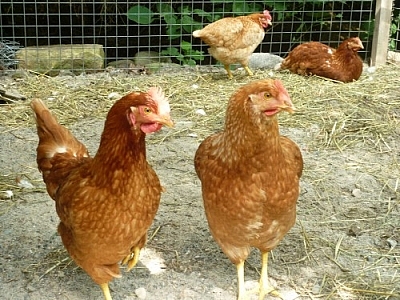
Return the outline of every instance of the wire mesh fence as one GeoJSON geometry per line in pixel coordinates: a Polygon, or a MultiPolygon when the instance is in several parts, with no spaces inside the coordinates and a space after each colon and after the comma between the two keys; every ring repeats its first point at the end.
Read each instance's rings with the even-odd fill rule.
{"type": "Polygon", "coordinates": [[[393,11],[392,23],[391,24],[390,33],[389,50],[400,52],[400,0],[398,0],[394,2],[393,11]]]}
{"type": "MultiPolygon", "coordinates": [[[[335,48],[344,39],[351,36],[358,36],[362,39],[365,49],[359,53],[367,61],[370,55],[374,21],[375,1],[322,1],[314,0],[292,1],[285,0],[251,1],[220,0],[190,1],[56,1],[50,0],[42,1],[2,0],[0,4],[1,11],[0,30],[0,41],[5,41],[22,47],[64,44],[102,44],[105,54],[105,64],[121,60],[130,60],[139,52],[152,52],[148,55],[163,61],[192,65],[197,64],[208,65],[217,63],[207,52],[208,46],[191,36],[193,31],[223,17],[243,15],[267,9],[271,11],[273,26],[267,29],[265,38],[255,52],[266,52],[276,54],[283,57],[299,43],[313,40],[323,42],[335,48]]],[[[10,67],[16,61],[8,55],[1,55],[0,65],[10,67]]],[[[394,49],[398,43],[398,32],[394,42],[394,49]]]]}

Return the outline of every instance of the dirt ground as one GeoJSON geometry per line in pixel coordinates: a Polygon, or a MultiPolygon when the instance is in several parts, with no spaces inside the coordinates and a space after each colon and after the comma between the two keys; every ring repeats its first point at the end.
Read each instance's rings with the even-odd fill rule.
{"type": "MultiPolygon", "coordinates": [[[[305,169],[301,182],[302,191],[298,203],[297,223],[272,253],[268,269],[271,282],[288,299],[400,299],[400,209],[399,186],[400,133],[385,139],[388,147],[382,151],[356,144],[343,150],[311,146],[318,134],[318,125],[315,130],[299,128],[281,128],[281,132],[297,142],[303,153],[305,169]]],[[[167,191],[163,194],[159,211],[149,233],[150,238],[145,252],[138,266],[110,284],[113,300],[147,299],[190,300],[210,299],[233,300],[236,296],[236,269],[223,254],[211,237],[203,209],[200,186],[193,167],[193,156],[203,136],[192,129],[190,114],[175,117],[176,127],[148,136],[147,151],[149,160],[167,191]],[[154,260],[158,260],[158,269],[154,269],[154,260]]],[[[13,127],[0,126],[0,175],[15,195],[9,199],[4,196],[0,201],[0,298],[10,300],[103,299],[102,291],[68,256],[56,231],[58,219],[53,202],[45,191],[41,176],[37,170],[35,152],[38,138],[32,121],[23,121],[32,117],[22,112],[20,125],[13,127]],[[34,186],[17,187],[15,179],[25,180],[34,186]]],[[[104,118],[86,116],[68,127],[89,149],[93,155],[97,149],[104,118]]],[[[259,253],[254,249],[245,266],[246,284],[250,287],[256,285],[261,265],[259,253]]],[[[223,124],[224,109],[221,109],[220,124],[223,124]]],[[[11,78],[1,78],[5,82],[11,83],[11,78]]],[[[399,99],[400,90],[393,85],[399,99]]],[[[18,82],[12,86],[18,90],[18,82]]],[[[2,109],[14,109],[12,105],[2,109]]],[[[90,80],[82,78],[73,80],[90,80]]]]}

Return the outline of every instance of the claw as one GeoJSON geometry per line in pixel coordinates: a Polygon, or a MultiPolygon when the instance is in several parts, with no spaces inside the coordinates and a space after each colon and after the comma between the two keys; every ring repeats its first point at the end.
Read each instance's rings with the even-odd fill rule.
{"type": "Polygon", "coordinates": [[[128,264],[127,265],[127,272],[129,272],[137,263],[139,259],[140,249],[140,248],[136,246],[131,249],[131,253],[125,257],[122,261],[122,265],[128,264]]]}
{"type": "Polygon", "coordinates": [[[280,299],[284,299],[281,294],[272,287],[269,283],[267,270],[268,258],[268,252],[264,252],[266,253],[262,253],[262,266],[260,279],[259,286],[251,290],[247,291],[245,290],[244,281],[244,261],[239,262],[236,266],[237,267],[238,285],[238,295],[237,300],[246,300],[250,299],[250,295],[255,294],[259,294],[259,300],[264,300],[266,295],[271,295],[280,299]]]}

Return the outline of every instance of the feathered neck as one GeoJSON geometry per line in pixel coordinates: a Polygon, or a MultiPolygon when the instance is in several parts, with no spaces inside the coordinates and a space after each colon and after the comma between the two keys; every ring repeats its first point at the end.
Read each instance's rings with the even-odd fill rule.
{"type": "Polygon", "coordinates": [[[141,161],[145,161],[146,156],[145,141],[145,133],[142,132],[139,127],[132,127],[128,120],[128,115],[131,106],[135,106],[146,103],[146,95],[137,93],[136,97],[128,97],[131,95],[128,95],[116,102],[110,110],[108,114],[104,125],[104,129],[102,134],[98,151],[94,158],[96,164],[104,168],[125,169],[132,168],[132,165],[141,161]]]}
{"type": "Polygon", "coordinates": [[[235,164],[239,161],[248,159],[260,155],[272,155],[281,153],[281,148],[279,136],[279,127],[276,115],[267,118],[255,117],[251,111],[246,99],[237,98],[228,105],[225,127],[222,137],[225,151],[229,152],[228,156],[231,162],[235,164]],[[244,110],[236,109],[241,106],[244,107],[244,110]]]}
{"type": "Polygon", "coordinates": [[[357,51],[355,51],[349,48],[348,45],[348,41],[343,41],[336,50],[334,54],[336,60],[337,59],[341,60],[345,63],[346,63],[354,59],[359,57],[357,51]]]}

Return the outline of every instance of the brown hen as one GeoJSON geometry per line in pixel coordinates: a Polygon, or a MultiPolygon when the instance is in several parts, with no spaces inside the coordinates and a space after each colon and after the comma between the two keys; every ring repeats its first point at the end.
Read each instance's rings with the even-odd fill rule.
{"type": "Polygon", "coordinates": [[[337,49],[332,48],[319,42],[310,42],[301,44],[294,48],[282,62],[280,67],[283,69],[287,69],[296,74],[303,75],[315,75],[343,82],[350,82],[354,80],[358,80],[362,73],[363,69],[363,63],[358,53],[359,49],[364,49],[362,42],[358,37],[355,37],[344,40],[337,49]]]}
{"type": "Polygon", "coordinates": [[[37,99],[32,101],[31,106],[35,113],[39,140],[37,151],[37,162],[49,194],[56,201],[56,209],[60,219],[58,230],[65,247],[74,261],[102,288],[105,299],[111,300],[108,284],[112,279],[121,277],[118,262],[128,263],[128,270],[134,267],[138,259],[140,249],[146,244],[147,230],[153,221],[159,205],[162,188],[156,174],[146,160],[145,145],[145,134],[160,130],[163,124],[172,126],[169,104],[160,88],[152,88],[146,93],[136,92],[127,95],[114,104],[107,115],[98,151],[93,158],[89,157],[86,147],[73,136],[68,129],[60,125],[41,100],[37,99]]]}
{"type": "Polygon", "coordinates": [[[205,139],[199,147],[195,155],[195,168],[202,185],[202,192],[205,210],[211,232],[214,238],[228,258],[237,266],[238,284],[238,300],[246,299],[246,291],[244,285],[244,263],[252,247],[258,248],[262,254],[262,267],[259,290],[259,299],[264,299],[265,295],[274,291],[268,283],[267,266],[268,252],[275,248],[296,221],[296,204],[299,193],[299,182],[303,166],[302,155],[297,145],[287,137],[280,136],[278,127],[277,114],[282,111],[292,112],[294,108],[286,90],[279,80],[266,79],[247,84],[237,90],[231,97],[228,104],[224,130],[205,139]]]}
{"type": "Polygon", "coordinates": [[[192,36],[197,37],[210,46],[208,50],[211,55],[217,60],[221,62],[228,74],[229,79],[234,78],[230,69],[230,64],[240,63],[250,76],[254,75],[248,66],[249,59],[251,55],[264,38],[265,34],[265,30],[271,23],[272,17],[267,9],[262,13],[257,13],[246,16],[233,17],[229,17],[218,20],[204,27],[203,29],[194,31],[192,36]]]}

